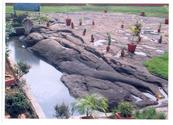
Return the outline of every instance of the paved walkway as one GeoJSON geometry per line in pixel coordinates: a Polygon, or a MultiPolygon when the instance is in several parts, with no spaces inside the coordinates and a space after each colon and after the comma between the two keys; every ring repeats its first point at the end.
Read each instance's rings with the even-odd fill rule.
{"type": "Polygon", "coordinates": [[[25,86],[24,85],[23,90],[30,101],[34,110],[37,115],[39,119],[46,118],[46,117],[42,109],[34,97],[33,97],[29,87],[26,83],[25,86]]]}

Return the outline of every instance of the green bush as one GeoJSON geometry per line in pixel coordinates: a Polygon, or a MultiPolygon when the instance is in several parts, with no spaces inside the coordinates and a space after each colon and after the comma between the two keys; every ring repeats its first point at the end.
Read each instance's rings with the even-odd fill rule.
{"type": "Polygon", "coordinates": [[[119,104],[117,108],[118,109],[114,111],[119,112],[120,112],[123,117],[126,117],[131,116],[134,108],[133,109],[133,105],[128,102],[125,101],[120,103],[119,104]]]}
{"type": "Polygon", "coordinates": [[[24,95],[22,94],[24,93],[19,92],[14,95],[6,95],[5,98],[5,111],[13,118],[17,118],[19,114],[25,113],[29,108],[29,104],[26,99],[24,95]]]}
{"type": "Polygon", "coordinates": [[[22,21],[28,17],[28,14],[26,13],[16,13],[18,14],[14,15],[13,22],[15,24],[16,24],[20,25],[24,22],[22,21]]]}
{"type": "Polygon", "coordinates": [[[140,112],[141,111],[137,111],[135,114],[135,118],[140,119],[165,119],[166,117],[166,115],[162,112],[156,112],[155,108],[150,108],[146,109],[140,112]]]}
{"type": "Polygon", "coordinates": [[[54,115],[58,118],[66,118],[66,119],[70,117],[69,107],[67,106],[63,103],[60,105],[56,105],[55,107],[56,115],[54,115]]]}
{"type": "Polygon", "coordinates": [[[29,72],[30,66],[22,62],[19,62],[15,65],[14,70],[15,72],[18,77],[20,78],[25,74],[29,72]]]}

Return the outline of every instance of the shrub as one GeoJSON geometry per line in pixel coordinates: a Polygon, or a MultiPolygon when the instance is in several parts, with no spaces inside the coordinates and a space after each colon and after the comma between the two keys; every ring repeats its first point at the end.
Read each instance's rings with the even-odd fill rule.
{"type": "Polygon", "coordinates": [[[156,112],[155,108],[150,108],[146,109],[140,112],[141,111],[137,111],[135,114],[135,118],[140,119],[165,119],[166,117],[166,115],[162,112],[156,112]]]}
{"type": "Polygon", "coordinates": [[[27,13],[20,13],[19,15],[19,13],[16,15],[14,15],[13,22],[16,24],[21,25],[24,19],[25,19],[29,16],[28,15],[27,13]]]}
{"type": "Polygon", "coordinates": [[[12,25],[13,23],[11,20],[10,21],[6,21],[6,25],[5,34],[6,42],[9,40],[10,36],[10,34],[15,33],[15,31],[12,25]]]}
{"type": "Polygon", "coordinates": [[[5,98],[5,109],[8,114],[13,118],[17,118],[19,114],[24,113],[29,109],[29,105],[24,95],[22,94],[24,93],[19,92],[14,95],[6,95],[5,98]]]}
{"type": "Polygon", "coordinates": [[[70,117],[69,107],[67,106],[63,103],[60,105],[56,105],[55,107],[56,115],[54,115],[58,118],[66,118],[66,119],[70,117]]]}
{"type": "Polygon", "coordinates": [[[133,105],[128,102],[125,101],[120,103],[119,104],[116,111],[122,113],[120,114],[124,117],[127,117],[132,115],[133,107],[133,105]]]}
{"type": "Polygon", "coordinates": [[[10,51],[6,46],[5,57],[7,59],[8,59],[10,51]]]}
{"type": "Polygon", "coordinates": [[[25,74],[29,72],[30,66],[22,62],[19,62],[15,65],[14,70],[15,72],[19,78],[20,78],[25,74]]]}

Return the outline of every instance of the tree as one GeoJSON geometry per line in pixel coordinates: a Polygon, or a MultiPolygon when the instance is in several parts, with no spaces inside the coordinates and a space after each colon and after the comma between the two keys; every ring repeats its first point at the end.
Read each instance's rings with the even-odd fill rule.
{"type": "Polygon", "coordinates": [[[66,118],[66,119],[70,117],[69,107],[64,104],[66,103],[63,103],[60,105],[57,104],[55,107],[56,115],[54,115],[58,118],[66,118]]]}
{"type": "Polygon", "coordinates": [[[5,98],[5,111],[13,118],[17,118],[19,114],[25,113],[29,108],[29,105],[24,95],[22,94],[24,93],[19,92],[14,95],[6,95],[5,98]]]}
{"type": "Polygon", "coordinates": [[[84,114],[88,117],[88,116],[92,116],[92,112],[95,110],[100,110],[106,113],[106,112],[108,108],[107,99],[104,98],[104,97],[97,94],[91,94],[93,95],[88,95],[78,99],[77,100],[74,105],[74,109],[78,111],[79,113],[84,114]]]}

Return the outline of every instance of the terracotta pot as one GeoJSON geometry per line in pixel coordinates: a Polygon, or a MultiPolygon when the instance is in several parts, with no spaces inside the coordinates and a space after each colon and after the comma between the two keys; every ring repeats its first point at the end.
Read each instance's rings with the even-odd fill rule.
{"type": "Polygon", "coordinates": [[[86,33],[86,29],[84,29],[83,34],[84,37],[86,33]]]}
{"type": "Polygon", "coordinates": [[[95,36],[91,35],[91,42],[94,42],[94,37],[95,36]]]}
{"type": "Polygon", "coordinates": [[[75,23],[71,22],[71,28],[74,29],[74,24],[75,23]]]}
{"type": "Polygon", "coordinates": [[[141,16],[145,16],[145,12],[141,12],[140,15],[141,16]]]}
{"type": "Polygon", "coordinates": [[[125,117],[122,116],[120,112],[116,112],[118,113],[115,113],[115,119],[135,119],[131,116],[125,117]]]}
{"type": "Polygon", "coordinates": [[[81,119],[94,119],[94,117],[92,116],[85,116],[81,117],[81,119]]]}
{"type": "Polygon", "coordinates": [[[110,51],[110,47],[109,44],[106,48],[106,52],[109,52],[110,51]]]}
{"type": "Polygon", "coordinates": [[[133,53],[135,52],[136,48],[137,45],[136,45],[132,43],[131,43],[129,44],[128,45],[128,52],[133,53]]]}
{"type": "Polygon", "coordinates": [[[160,33],[160,27],[158,30],[158,33],[160,33]]]}
{"type": "Polygon", "coordinates": [[[165,18],[165,24],[169,24],[169,19],[167,18],[165,18]]]}
{"type": "Polygon", "coordinates": [[[92,25],[95,25],[95,23],[96,22],[92,21],[92,25]]]}
{"type": "Polygon", "coordinates": [[[68,18],[66,20],[66,25],[69,26],[70,26],[71,22],[71,20],[72,19],[68,18]]]}
{"type": "Polygon", "coordinates": [[[82,21],[80,21],[79,23],[80,27],[82,25],[82,21]]]}
{"type": "Polygon", "coordinates": [[[158,41],[158,43],[160,43],[161,45],[162,41],[162,37],[161,35],[158,41]]]}

